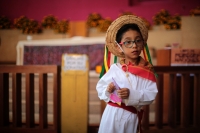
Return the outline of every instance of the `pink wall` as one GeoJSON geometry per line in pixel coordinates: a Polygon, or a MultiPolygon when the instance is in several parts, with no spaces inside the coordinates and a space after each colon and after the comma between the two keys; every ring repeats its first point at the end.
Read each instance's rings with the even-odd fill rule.
{"type": "Polygon", "coordinates": [[[0,0],[0,15],[4,15],[12,19],[17,18],[23,14],[29,18],[35,19],[39,21],[42,20],[45,15],[53,14],[53,15],[58,17],[58,19],[68,19],[71,21],[86,20],[89,13],[95,12],[99,13],[104,17],[109,17],[115,19],[121,12],[126,11],[130,11],[139,16],[141,16],[152,22],[152,16],[156,13],[162,9],[168,10],[172,15],[176,13],[183,15],[189,15],[190,10],[195,8],[200,5],[200,0],[131,0],[135,2],[133,6],[129,6],[128,3],[129,0],[73,0],[0,0]]]}

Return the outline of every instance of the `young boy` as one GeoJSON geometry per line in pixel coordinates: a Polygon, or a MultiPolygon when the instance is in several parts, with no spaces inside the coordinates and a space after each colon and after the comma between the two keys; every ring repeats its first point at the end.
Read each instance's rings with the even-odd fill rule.
{"type": "MultiPolygon", "coordinates": [[[[143,59],[140,55],[141,52],[147,44],[146,44],[148,36],[148,30],[145,25],[141,18],[133,15],[124,15],[113,21],[107,31],[106,36],[106,45],[109,51],[120,58],[120,63],[116,63],[112,65],[105,75],[98,81],[96,88],[100,99],[108,103],[103,113],[99,129],[99,133],[136,133],[137,131],[138,123],[142,122],[141,121],[141,117],[142,113],[141,106],[151,104],[154,100],[158,91],[157,92],[156,80],[154,74],[152,70],[152,65],[147,61],[143,59]],[[119,99],[121,99],[121,103],[113,102],[111,95],[116,92],[119,99]],[[116,83],[118,85],[120,89],[117,89],[116,83]]],[[[139,129],[141,132],[141,125],[139,124],[139,129]]]]}

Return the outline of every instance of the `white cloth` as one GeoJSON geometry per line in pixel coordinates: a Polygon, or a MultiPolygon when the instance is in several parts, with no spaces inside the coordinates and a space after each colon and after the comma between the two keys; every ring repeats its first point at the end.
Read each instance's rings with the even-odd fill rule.
{"type": "MultiPolygon", "coordinates": [[[[111,66],[109,70],[98,82],[96,88],[98,93],[98,97],[106,102],[110,102],[110,97],[109,99],[110,94],[106,91],[108,84],[112,82],[112,77],[113,77],[120,88],[128,88],[130,91],[129,98],[127,99],[123,99],[123,103],[125,103],[127,107],[128,106],[133,106],[139,109],[143,106],[141,105],[147,105],[152,103],[155,98],[158,91],[157,92],[157,87],[156,82],[150,81],[152,80],[145,79],[136,75],[134,75],[128,72],[129,77],[127,77],[125,72],[121,69],[121,65],[119,63],[111,65],[111,66]]],[[[134,114],[121,108],[116,107],[108,105],[107,105],[102,116],[99,129],[99,133],[136,133],[138,123],[138,119],[137,114],[134,114]]]]}

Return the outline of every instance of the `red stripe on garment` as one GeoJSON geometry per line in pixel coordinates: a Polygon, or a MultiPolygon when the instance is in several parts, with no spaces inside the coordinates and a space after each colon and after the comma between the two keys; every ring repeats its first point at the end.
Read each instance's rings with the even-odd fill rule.
{"type": "Polygon", "coordinates": [[[108,56],[107,54],[108,58],[107,59],[107,64],[109,70],[110,67],[110,63],[111,53],[112,52],[108,51],[108,56]]]}
{"type": "Polygon", "coordinates": [[[147,61],[145,50],[144,48],[143,50],[143,55],[146,61],[147,61]]]}
{"type": "Polygon", "coordinates": [[[121,106],[117,104],[110,101],[108,103],[109,105],[117,107],[122,108],[135,114],[137,114],[138,118],[138,122],[139,132],[142,133],[143,133],[142,127],[142,123],[141,123],[143,115],[144,110],[143,112],[142,108],[140,111],[136,111],[138,110],[134,107],[132,106],[127,106],[123,103],[121,103],[121,106]]]}
{"type": "Polygon", "coordinates": [[[154,73],[148,69],[144,68],[145,67],[133,66],[128,66],[128,71],[131,73],[139,76],[152,81],[155,82],[156,82],[156,79],[154,73]]]}
{"type": "Polygon", "coordinates": [[[126,110],[135,114],[137,114],[137,112],[138,112],[136,108],[132,106],[127,106],[123,103],[121,103],[121,106],[117,104],[110,101],[108,103],[109,105],[117,107],[122,108],[126,110]]]}

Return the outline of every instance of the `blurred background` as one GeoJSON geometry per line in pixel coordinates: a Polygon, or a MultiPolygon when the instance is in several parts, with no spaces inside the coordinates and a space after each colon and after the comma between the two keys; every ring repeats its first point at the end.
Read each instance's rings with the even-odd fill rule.
{"type": "MultiPolygon", "coordinates": [[[[200,9],[200,0],[107,0],[13,0],[0,0],[0,65],[5,65],[9,64],[16,65],[62,65],[62,56],[64,53],[81,54],[87,54],[89,61],[89,76],[87,89],[88,100],[85,106],[88,106],[87,118],[89,127],[94,127],[93,132],[97,132],[102,112],[104,108],[103,103],[99,100],[95,88],[99,78],[99,74],[103,60],[105,39],[106,31],[112,21],[122,15],[131,14],[141,17],[144,21],[149,31],[148,44],[152,60],[154,66],[168,66],[163,69],[158,69],[159,74],[165,77],[163,81],[158,80],[161,86],[160,93],[157,100],[162,102],[162,104],[153,102],[148,109],[148,115],[145,120],[147,124],[145,128],[148,132],[148,125],[153,125],[160,129],[167,125],[170,127],[180,127],[179,130],[165,130],[165,132],[185,132],[200,131],[196,128],[199,124],[200,116],[198,115],[199,107],[199,86],[199,69],[195,68],[188,70],[187,68],[175,69],[171,69],[170,66],[191,66],[200,65],[200,9]],[[185,77],[179,75],[187,73],[185,77]],[[168,88],[175,88],[173,91],[168,88]],[[190,125],[193,128],[186,128],[190,125]],[[192,75],[188,72],[192,70],[192,75]],[[175,116],[172,112],[176,112],[175,116]],[[176,74],[175,79],[173,74],[176,74]],[[195,77],[193,74],[197,74],[195,77]],[[187,110],[189,108],[192,110],[187,110]],[[175,120],[170,119],[175,118],[175,120]]],[[[47,77],[51,79],[46,83],[49,85],[48,92],[48,121],[51,125],[54,117],[52,112],[53,108],[52,87],[52,76],[47,77]]],[[[39,90],[38,75],[35,81],[35,95],[36,99],[35,110],[35,118],[36,124],[39,120],[39,109],[38,104],[39,90]]],[[[25,98],[22,96],[22,121],[25,122],[25,98]]],[[[12,100],[9,100],[9,118],[12,122],[12,100]]],[[[22,95],[25,95],[25,81],[23,79],[22,84],[22,95]]],[[[10,82],[9,97],[11,99],[13,85],[10,82]]],[[[3,82],[0,82],[0,90],[2,86],[3,82]]],[[[164,129],[159,131],[163,133],[164,129]]],[[[10,75],[10,79],[13,77],[10,75]]]]}

